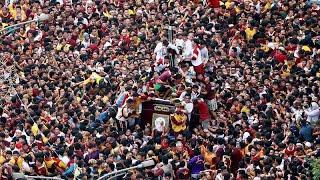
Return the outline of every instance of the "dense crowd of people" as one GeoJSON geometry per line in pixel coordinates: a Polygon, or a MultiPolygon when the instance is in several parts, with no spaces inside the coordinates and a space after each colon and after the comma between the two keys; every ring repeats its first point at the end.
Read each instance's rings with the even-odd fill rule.
{"type": "Polygon", "coordinates": [[[154,166],[132,170],[118,177],[122,179],[164,179],[173,180],[194,179],[209,180],[280,179],[301,180],[313,178],[311,163],[320,156],[319,106],[320,100],[320,12],[319,1],[295,0],[174,0],[14,0],[6,5],[1,3],[0,20],[2,28],[21,22],[36,19],[43,13],[50,14],[50,19],[43,22],[34,22],[19,28],[8,28],[1,36],[0,51],[1,65],[0,112],[0,179],[12,179],[14,173],[36,176],[55,176],[65,179],[97,179],[109,173],[137,165],[150,158],[155,162],[154,166]],[[141,119],[142,103],[156,99],[169,101],[175,106],[168,122],[146,123],[141,119]]]}

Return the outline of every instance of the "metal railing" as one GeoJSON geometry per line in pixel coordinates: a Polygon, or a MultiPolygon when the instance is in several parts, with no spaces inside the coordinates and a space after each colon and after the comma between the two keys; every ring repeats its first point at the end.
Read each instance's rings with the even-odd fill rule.
{"type": "Polygon", "coordinates": [[[25,175],[22,173],[13,173],[13,179],[16,180],[22,180],[26,179],[28,180],[39,179],[54,180],[63,180],[62,178],[56,177],[39,176],[33,176],[25,175]]]}
{"type": "Polygon", "coordinates": [[[116,177],[118,177],[124,175],[129,171],[134,169],[138,169],[150,167],[155,165],[155,164],[154,160],[151,159],[141,162],[141,164],[131,167],[123,169],[109,173],[104,175],[97,180],[110,180],[116,177]]]}

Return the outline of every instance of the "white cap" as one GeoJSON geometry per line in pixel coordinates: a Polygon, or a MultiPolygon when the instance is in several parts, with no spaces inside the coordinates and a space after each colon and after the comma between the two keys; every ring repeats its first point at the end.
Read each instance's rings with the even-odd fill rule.
{"type": "Polygon", "coordinates": [[[87,2],[85,3],[89,4],[93,4],[93,1],[89,0],[87,0],[87,2]]]}
{"type": "Polygon", "coordinates": [[[113,45],[108,41],[104,44],[104,50],[105,50],[109,47],[113,45]]]}
{"type": "Polygon", "coordinates": [[[181,143],[183,142],[179,141],[176,143],[176,147],[180,147],[184,145],[181,143]]]}
{"type": "Polygon", "coordinates": [[[22,131],[18,129],[14,132],[18,133],[22,133],[22,131]]]}
{"type": "Polygon", "coordinates": [[[310,148],[312,145],[310,142],[306,142],[305,145],[305,146],[310,148]]]}
{"type": "Polygon", "coordinates": [[[271,42],[270,43],[269,42],[267,46],[272,49],[275,49],[275,44],[271,42]]]}
{"type": "Polygon", "coordinates": [[[79,51],[75,51],[72,53],[78,56],[80,55],[80,52],[79,51]]]}
{"type": "Polygon", "coordinates": [[[228,83],[225,84],[225,89],[227,89],[231,88],[230,84],[228,83]]]}
{"type": "Polygon", "coordinates": [[[243,140],[245,140],[251,135],[247,132],[245,132],[243,135],[243,140]]]}

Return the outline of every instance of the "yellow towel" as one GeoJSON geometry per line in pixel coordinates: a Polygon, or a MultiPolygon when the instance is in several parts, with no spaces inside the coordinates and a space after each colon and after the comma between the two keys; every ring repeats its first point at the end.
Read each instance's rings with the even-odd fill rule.
{"type": "Polygon", "coordinates": [[[306,46],[302,46],[302,49],[306,52],[311,52],[311,51],[310,47],[305,45],[306,46]]]}
{"type": "Polygon", "coordinates": [[[39,130],[38,126],[35,122],[31,128],[31,131],[35,137],[37,134],[38,136],[39,130]]]}

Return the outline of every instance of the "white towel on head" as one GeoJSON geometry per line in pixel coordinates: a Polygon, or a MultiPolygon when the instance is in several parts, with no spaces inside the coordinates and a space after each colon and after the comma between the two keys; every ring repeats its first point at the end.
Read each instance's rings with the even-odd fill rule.
{"type": "Polygon", "coordinates": [[[243,135],[243,140],[245,140],[251,135],[247,132],[245,132],[243,135]]]}

